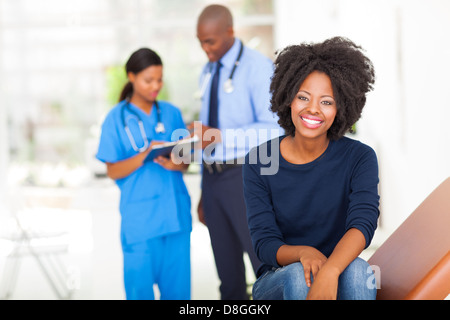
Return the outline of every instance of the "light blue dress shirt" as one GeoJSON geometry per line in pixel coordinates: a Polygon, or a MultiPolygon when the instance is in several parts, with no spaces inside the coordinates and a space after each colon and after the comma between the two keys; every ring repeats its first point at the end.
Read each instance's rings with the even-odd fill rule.
{"type": "MultiPolygon", "coordinates": [[[[221,59],[222,66],[220,72],[218,99],[219,103],[218,113],[219,125],[222,136],[222,143],[216,144],[214,153],[211,157],[210,152],[204,152],[203,159],[210,162],[215,161],[223,161],[242,158],[254,147],[284,133],[278,124],[278,117],[270,109],[270,83],[274,68],[271,60],[260,53],[245,46],[241,58],[232,78],[234,90],[230,93],[225,92],[224,85],[230,75],[238,55],[242,41],[236,38],[233,46],[221,59]]],[[[200,87],[205,86],[202,101],[200,119],[203,124],[208,125],[209,107],[209,96],[212,78],[218,63],[208,63],[204,68],[200,78],[200,87]],[[207,76],[212,73],[211,77],[207,76]]]]}

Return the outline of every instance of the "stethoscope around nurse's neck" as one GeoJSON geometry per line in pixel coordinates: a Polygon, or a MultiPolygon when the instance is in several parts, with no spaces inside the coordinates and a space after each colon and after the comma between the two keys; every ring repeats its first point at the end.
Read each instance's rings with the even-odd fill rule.
{"type": "MultiPolygon", "coordinates": [[[[125,104],[122,108],[121,113],[122,123],[129,140],[131,144],[133,149],[138,152],[143,152],[147,149],[149,145],[149,141],[147,136],[145,130],[141,116],[135,111],[130,107],[130,103],[129,98],[127,98],[125,104]],[[141,147],[138,147],[134,138],[128,125],[129,119],[125,120],[125,109],[134,116],[136,117],[143,144],[141,147]]],[[[165,128],[161,118],[161,110],[157,101],[155,100],[154,104],[156,109],[157,115],[157,124],[155,128],[155,133],[165,133],[165,128]]]]}
{"type": "MultiPolygon", "coordinates": [[[[224,86],[224,91],[229,94],[233,92],[234,90],[233,80],[232,80],[235,72],[240,62],[244,48],[243,42],[241,40],[240,43],[240,47],[239,52],[232,69],[230,74],[227,80],[225,81],[224,86]]],[[[206,88],[211,79],[213,67],[214,63],[210,63],[209,66],[209,70],[207,74],[205,76],[201,86],[200,90],[195,93],[195,98],[199,99],[203,98],[204,94],[205,94],[206,88]]]]}

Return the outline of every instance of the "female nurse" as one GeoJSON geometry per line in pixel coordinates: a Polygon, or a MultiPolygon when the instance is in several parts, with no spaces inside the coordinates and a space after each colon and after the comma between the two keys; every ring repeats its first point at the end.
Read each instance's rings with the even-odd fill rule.
{"type": "Polygon", "coordinates": [[[161,59],[155,52],[147,48],[142,48],[133,53],[126,64],[126,70],[129,82],[124,87],[119,102],[107,115],[103,123],[97,158],[107,165],[107,175],[115,181],[120,190],[121,238],[123,253],[125,293],[127,299],[155,299],[153,287],[157,283],[161,299],[190,299],[190,235],[191,229],[190,198],[182,176],[188,164],[161,156],[150,161],[146,159],[152,145],[167,141],[179,140],[175,132],[187,132],[179,109],[167,102],[155,100],[163,84],[163,68],[161,59]]]}

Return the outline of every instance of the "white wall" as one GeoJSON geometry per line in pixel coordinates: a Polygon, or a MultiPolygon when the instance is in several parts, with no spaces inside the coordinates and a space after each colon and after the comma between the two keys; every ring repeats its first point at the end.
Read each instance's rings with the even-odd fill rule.
{"type": "Polygon", "coordinates": [[[426,196],[450,174],[450,134],[447,123],[450,118],[450,100],[446,97],[450,89],[450,39],[446,34],[450,28],[450,2],[446,0],[396,0],[323,0],[315,1],[293,0],[275,0],[275,42],[277,50],[294,43],[322,41],[331,36],[346,36],[364,48],[374,64],[377,78],[374,91],[368,95],[368,101],[358,125],[358,139],[374,147],[379,157],[381,205],[381,229],[388,233],[392,232],[423,200],[426,196]]]}
{"type": "MultiPolygon", "coordinates": [[[[6,106],[4,102],[0,102],[0,177],[5,177],[7,174],[7,168],[9,157],[8,146],[7,123],[7,117],[6,106]]],[[[1,62],[0,64],[0,97],[4,97],[4,92],[3,94],[6,79],[5,78],[1,62]]],[[[3,201],[6,184],[5,179],[0,179],[0,206],[3,201]]],[[[2,54],[3,50],[0,49],[0,63],[2,60],[2,54]]],[[[2,4],[0,1],[0,13],[2,9],[2,4]]],[[[2,27],[0,23],[0,35],[2,31],[2,27]]]]}

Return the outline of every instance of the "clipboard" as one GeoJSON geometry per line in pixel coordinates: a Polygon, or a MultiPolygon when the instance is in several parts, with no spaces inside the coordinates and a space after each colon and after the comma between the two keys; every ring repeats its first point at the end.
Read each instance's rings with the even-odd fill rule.
{"type": "MultiPolygon", "coordinates": [[[[162,143],[163,144],[154,145],[144,161],[144,163],[151,161],[157,157],[162,156],[170,158],[170,154],[175,146],[180,146],[181,150],[184,154],[185,151],[192,153],[194,149],[195,145],[199,140],[197,134],[189,138],[182,139],[178,141],[162,143]]],[[[183,154],[182,157],[187,156],[183,154]]]]}

